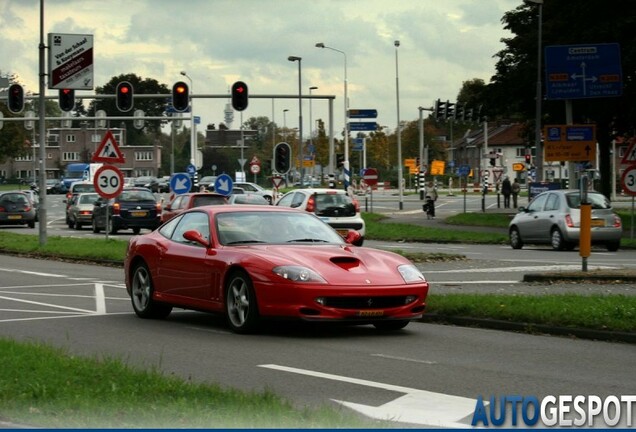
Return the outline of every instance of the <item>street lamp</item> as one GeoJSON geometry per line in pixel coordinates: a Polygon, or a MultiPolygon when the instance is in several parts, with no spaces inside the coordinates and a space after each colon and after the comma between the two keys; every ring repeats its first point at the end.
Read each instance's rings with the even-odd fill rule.
{"type": "Polygon", "coordinates": [[[534,4],[538,5],[538,31],[537,54],[537,67],[535,113],[535,145],[536,153],[535,157],[536,165],[536,181],[540,183],[543,179],[543,152],[541,140],[541,121],[542,103],[541,105],[542,93],[541,73],[542,63],[542,16],[543,0],[523,0],[529,4],[534,4]]]}
{"type": "Polygon", "coordinates": [[[190,83],[190,89],[189,91],[191,99],[190,103],[191,121],[191,142],[190,146],[191,156],[190,163],[196,166],[196,153],[197,149],[196,142],[196,132],[194,119],[193,108],[193,97],[192,99],[193,91],[192,79],[185,71],[181,71],[180,74],[188,79],[190,83]]]}
{"type": "Polygon", "coordinates": [[[286,113],[290,110],[288,109],[284,109],[283,112],[284,122],[285,140],[286,142],[287,140],[287,134],[286,117],[286,113]]]}
{"type": "Polygon", "coordinates": [[[396,132],[397,136],[397,142],[398,152],[397,156],[398,168],[398,184],[399,206],[399,210],[403,210],[403,176],[401,138],[400,113],[399,88],[398,59],[398,47],[400,46],[400,42],[398,40],[394,41],[395,51],[396,79],[396,88],[397,110],[397,128],[396,132]]]}
{"type": "MultiPolygon", "coordinates": [[[[309,131],[310,136],[309,137],[309,148],[310,154],[310,156],[312,151],[315,155],[315,150],[313,144],[313,132],[312,105],[312,98],[311,100],[312,91],[318,89],[318,87],[316,86],[310,86],[309,89],[310,100],[309,101],[309,120],[310,124],[309,131]]],[[[312,166],[312,177],[314,176],[315,172],[315,164],[313,168],[312,166]]]]}
{"type": "Polygon", "coordinates": [[[298,89],[299,111],[299,162],[300,182],[301,188],[304,183],[303,148],[303,132],[302,128],[303,124],[302,117],[302,90],[301,67],[301,62],[302,58],[295,56],[289,56],[288,59],[291,63],[292,62],[298,61],[298,89]]]}
{"type": "MultiPolygon", "coordinates": [[[[347,127],[348,109],[348,98],[347,61],[346,53],[345,52],[335,48],[327,46],[323,42],[314,44],[319,48],[327,49],[341,53],[344,58],[344,160],[343,164],[344,174],[344,185],[346,191],[350,183],[349,156],[349,149],[348,138],[349,132],[347,127]]],[[[333,156],[330,151],[330,174],[333,174],[333,156]]]]}

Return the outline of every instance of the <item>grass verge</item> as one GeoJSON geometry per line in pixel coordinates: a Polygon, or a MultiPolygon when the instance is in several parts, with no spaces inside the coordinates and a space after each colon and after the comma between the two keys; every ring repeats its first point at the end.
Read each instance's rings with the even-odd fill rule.
{"type": "Polygon", "coordinates": [[[291,403],[268,391],[250,393],[207,384],[194,383],[172,376],[167,376],[155,370],[141,371],[127,366],[121,361],[110,359],[97,360],[72,356],[61,350],[31,343],[23,343],[0,339],[0,357],[2,364],[0,371],[0,395],[1,415],[15,423],[51,428],[251,428],[256,426],[264,428],[343,428],[380,428],[383,423],[365,421],[348,411],[327,407],[312,410],[294,408],[291,403]]]}

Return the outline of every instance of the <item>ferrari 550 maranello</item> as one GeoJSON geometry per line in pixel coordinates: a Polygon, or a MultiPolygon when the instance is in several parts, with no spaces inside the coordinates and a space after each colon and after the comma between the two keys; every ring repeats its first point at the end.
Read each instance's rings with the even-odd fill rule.
{"type": "Polygon", "coordinates": [[[170,220],[151,233],[130,238],[125,261],[125,280],[135,313],[142,318],[167,318],[174,307],[224,314],[231,330],[237,333],[255,332],[261,319],[293,318],[306,321],[341,322],[364,325],[371,324],[381,330],[399,330],[424,313],[429,286],[424,276],[409,260],[395,253],[352,245],[360,234],[352,230],[344,240],[335,230],[312,214],[288,208],[246,205],[242,206],[209,206],[191,209],[170,220]]]}

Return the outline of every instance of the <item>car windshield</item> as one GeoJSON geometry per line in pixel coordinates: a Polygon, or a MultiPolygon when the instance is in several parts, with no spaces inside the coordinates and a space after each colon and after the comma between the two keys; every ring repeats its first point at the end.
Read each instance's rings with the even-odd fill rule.
{"type": "Polygon", "coordinates": [[[136,190],[132,191],[123,191],[119,197],[119,202],[131,202],[146,201],[150,201],[155,202],[156,200],[154,196],[150,191],[144,190],[136,190]]]}
{"type": "Polygon", "coordinates": [[[216,215],[216,224],[220,242],[224,245],[234,245],[254,243],[268,243],[272,244],[289,243],[313,243],[317,244],[332,243],[342,244],[343,240],[341,236],[325,223],[319,219],[307,213],[293,212],[266,212],[249,211],[251,212],[226,212],[216,215]]]}
{"type": "MultiPolygon", "coordinates": [[[[593,209],[611,209],[611,204],[607,198],[603,195],[599,193],[588,193],[588,201],[593,209]]],[[[580,194],[579,192],[574,193],[566,194],[568,206],[571,208],[579,208],[581,203],[580,194]]]]}
{"type": "Polygon", "coordinates": [[[72,186],[72,192],[75,193],[91,192],[95,192],[95,188],[93,184],[91,183],[74,183],[72,186]]]}
{"type": "Polygon", "coordinates": [[[80,195],[79,200],[79,204],[94,204],[94,203],[98,198],[98,194],[83,194],[85,195],[80,195]]]}

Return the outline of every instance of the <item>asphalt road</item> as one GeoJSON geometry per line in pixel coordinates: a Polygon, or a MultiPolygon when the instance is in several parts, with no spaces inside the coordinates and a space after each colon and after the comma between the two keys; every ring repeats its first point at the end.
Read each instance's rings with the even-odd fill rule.
{"type": "MultiPolygon", "coordinates": [[[[376,416],[422,427],[469,425],[477,397],[510,394],[543,396],[560,394],[609,395],[632,394],[636,381],[631,367],[636,349],[631,345],[412,322],[404,331],[386,334],[380,333],[370,326],[350,327],[316,326],[281,323],[264,326],[261,334],[242,336],[230,333],[220,318],[202,313],[177,310],[165,321],[141,320],[134,315],[124,288],[122,269],[71,263],[2,256],[0,270],[0,335],[18,340],[39,341],[65,348],[77,355],[118,357],[134,367],[156,367],[167,373],[202,382],[210,382],[245,390],[273,390],[298,406],[343,405],[369,416],[376,416]]],[[[431,278],[455,278],[458,272],[432,273],[431,278]]]]}

